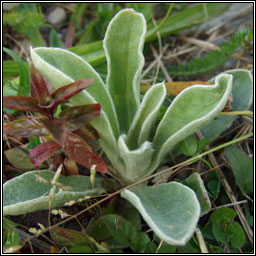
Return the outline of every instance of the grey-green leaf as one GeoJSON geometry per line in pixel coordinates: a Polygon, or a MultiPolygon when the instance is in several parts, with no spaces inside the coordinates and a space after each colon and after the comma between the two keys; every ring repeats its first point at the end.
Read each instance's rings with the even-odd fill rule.
{"type": "Polygon", "coordinates": [[[128,133],[127,143],[130,149],[135,149],[141,146],[145,141],[149,140],[150,131],[157,117],[157,115],[166,95],[166,89],[163,81],[162,83],[154,85],[149,89],[145,95],[141,104],[134,118],[131,126],[128,133]]]}
{"type": "Polygon", "coordinates": [[[208,86],[198,85],[192,86],[182,91],[174,100],[167,110],[158,127],[153,142],[156,149],[156,155],[154,167],[158,166],[163,159],[177,143],[184,139],[189,135],[192,134],[202,127],[206,125],[216,117],[219,112],[223,109],[231,92],[232,84],[232,76],[227,74],[222,74],[216,78],[214,86],[208,86]]]}
{"type": "MultiPolygon", "coordinates": [[[[226,71],[222,74],[230,74],[233,76],[232,93],[233,98],[232,109],[234,111],[240,111],[247,110],[251,106],[253,97],[253,81],[252,76],[250,71],[241,69],[232,70],[226,71]]],[[[219,118],[214,120],[209,124],[201,129],[202,132],[205,138],[212,140],[216,139],[219,135],[231,126],[234,120],[238,118],[238,116],[219,116],[219,118]]],[[[215,78],[214,78],[209,81],[214,82],[215,78]]]]}
{"type": "MultiPolygon", "coordinates": [[[[3,188],[3,215],[20,215],[39,210],[45,210],[49,209],[49,192],[53,185],[43,183],[37,180],[36,175],[40,176],[44,179],[50,181],[52,180],[55,174],[54,172],[47,170],[42,170],[38,171],[31,171],[14,178],[4,183],[3,188]]],[[[100,185],[100,179],[96,178],[95,185],[94,189],[91,188],[90,178],[87,176],[83,176],[78,175],[74,176],[59,176],[58,182],[65,186],[69,186],[72,190],[56,190],[55,198],[52,205],[53,208],[57,208],[63,206],[67,202],[71,200],[76,200],[80,198],[83,198],[87,195],[97,195],[103,193],[104,189],[100,185]]]]}
{"type": "Polygon", "coordinates": [[[120,131],[123,133],[128,131],[139,105],[140,101],[140,94],[139,85],[141,72],[144,64],[143,48],[146,29],[146,22],[144,17],[141,13],[137,13],[132,9],[126,9],[121,11],[113,18],[108,27],[103,43],[104,49],[106,54],[108,67],[107,86],[111,95],[115,105],[120,126],[120,131]]]}
{"type": "Polygon", "coordinates": [[[122,168],[118,169],[119,174],[121,175],[124,181],[128,184],[134,183],[145,175],[147,175],[147,168],[149,168],[151,163],[152,157],[152,155],[154,151],[152,147],[152,143],[146,141],[138,148],[134,150],[131,150],[127,147],[126,142],[126,135],[121,135],[119,138],[118,143],[118,147],[120,155],[121,158],[124,165],[124,168],[122,168]]]}
{"type": "Polygon", "coordinates": [[[172,245],[184,245],[192,236],[196,227],[200,212],[200,205],[193,190],[186,186],[176,182],[169,182],[171,183],[160,184],[152,187],[140,186],[133,187],[133,188],[124,190],[120,195],[128,200],[137,208],[144,219],[153,230],[159,238],[172,245]]]}
{"type": "Polygon", "coordinates": [[[211,202],[208,195],[207,191],[204,185],[204,183],[199,173],[194,173],[191,175],[182,182],[185,185],[189,187],[194,190],[196,194],[200,204],[201,208],[201,212],[200,216],[202,216],[206,214],[210,211],[211,207],[211,202]]]}
{"type": "Polygon", "coordinates": [[[243,192],[248,193],[252,193],[253,191],[253,162],[251,158],[244,152],[238,148],[233,146],[232,146],[225,148],[225,152],[226,154],[228,159],[232,166],[232,170],[234,174],[236,182],[239,187],[243,192]]]}

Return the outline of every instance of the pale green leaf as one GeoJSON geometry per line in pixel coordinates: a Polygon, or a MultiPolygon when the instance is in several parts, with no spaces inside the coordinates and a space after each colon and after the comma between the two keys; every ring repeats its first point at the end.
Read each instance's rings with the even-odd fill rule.
{"type": "Polygon", "coordinates": [[[112,20],[109,25],[103,42],[103,46],[106,54],[108,67],[107,86],[111,95],[115,105],[120,126],[120,130],[122,133],[128,131],[139,105],[140,101],[140,93],[139,86],[141,73],[144,63],[143,48],[146,29],[146,22],[144,17],[141,13],[137,13],[132,9],[124,9],[117,14],[112,20]]]}
{"type": "Polygon", "coordinates": [[[206,214],[210,211],[211,207],[211,202],[208,195],[207,191],[204,185],[204,183],[199,173],[194,173],[191,175],[182,182],[185,185],[189,187],[194,190],[196,194],[201,207],[201,212],[200,216],[202,216],[206,214]]]}
{"type": "Polygon", "coordinates": [[[188,187],[176,182],[169,182],[171,183],[161,184],[152,187],[140,186],[133,187],[133,188],[124,190],[120,195],[128,200],[137,208],[144,219],[153,230],[159,238],[172,245],[184,245],[192,236],[195,230],[200,213],[200,205],[193,190],[188,187]]]}
{"type": "Polygon", "coordinates": [[[149,89],[145,95],[141,104],[134,118],[131,126],[129,129],[127,141],[128,145],[130,149],[134,149],[139,147],[147,140],[149,140],[149,135],[152,127],[157,117],[157,115],[166,95],[166,91],[164,83],[160,83],[153,86],[149,89]]]}
{"type": "Polygon", "coordinates": [[[130,184],[138,180],[147,174],[147,168],[149,168],[151,163],[153,152],[152,143],[146,141],[138,148],[134,150],[131,150],[127,147],[126,142],[126,135],[121,135],[119,138],[118,143],[118,147],[120,156],[122,159],[123,164],[124,162],[124,168],[122,168],[118,169],[119,174],[121,175],[124,181],[128,184],[130,184]]]}
{"type": "Polygon", "coordinates": [[[208,86],[202,85],[195,85],[183,90],[173,101],[169,108],[167,110],[158,127],[153,141],[156,151],[153,168],[156,168],[159,164],[175,145],[189,135],[194,133],[200,128],[206,125],[215,118],[220,111],[224,108],[230,94],[232,86],[232,75],[223,74],[218,76],[215,81],[215,85],[208,86]]]}
{"type": "MultiPolygon", "coordinates": [[[[226,71],[222,74],[229,74],[233,76],[232,89],[232,94],[233,100],[232,107],[232,111],[240,111],[247,110],[251,106],[253,97],[253,81],[252,76],[250,71],[242,69],[237,69],[233,70],[226,71]]],[[[216,139],[220,134],[229,128],[232,124],[234,120],[238,118],[238,116],[224,116],[220,115],[219,118],[214,120],[209,124],[201,129],[202,132],[205,138],[212,140],[216,139]]],[[[214,82],[215,78],[214,78],[209,81],[214,82]]]]}
{"type": "MultiPolygon", "coordinates": [[[[46,184],[40,181],[35,177],[38,175],[50,182],[53,178],[56,173],[48,170],[42,170],[38,171],[31,171],[14,178],[4,183],[3,188],[3,215],[19,215],[39,210],[45,210],[49,209],[49,192],[53,186],[50,184],[46,184]]],[[[94,189],[91,188],[91,184],[88,176],[83,176],[78,175],[74,176],[60,176],[58,182],[65,186],[69,186],[71,190],[64,190],[60,191],[58,188],[56,191],[55,198],[52,205],[53,208],[57,208],[63,206],[67,202],[71,200],[76,200],[80,198],[84,198],[86,196],[97,195],[103,193],[104,189],[100,185],[100,179],[96,179],[94,189]]]]}

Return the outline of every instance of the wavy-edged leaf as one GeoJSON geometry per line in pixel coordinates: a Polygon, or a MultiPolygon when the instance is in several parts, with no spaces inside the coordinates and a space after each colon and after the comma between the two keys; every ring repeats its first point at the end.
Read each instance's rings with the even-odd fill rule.
{"type": "Polygon", "coordinates": [[[90,141],[99,139],[99,135],[96,129],[95,130],[91,124],[87,124],[82,127],[72,132],[76,134],[84,140],[86,141],[90,141]]]}
{"type": "Polygon", "coordinates": [[[50,119],[46,118],[40,118],[40,121],[45,127],[53,136],[54,140],[62,146],[64,144],[66,137],[66,132],[65,125],[66,121],[65,119],[57,118],[50,119]]]}
{"type": "Polygon", "coordinates": [[[200,205],[193,190],[188,187],[176,182],[171,182],[169,183],[161,184],[151,187],[141,186],[137,186],[130,189],[125,189],[120,195],[125,198],[133,204],[138,210],[144,219],[160,239],[172,245],[184,245],[192,236],[195,230],[200,213],[200,205]]]}
{"type": "Polygon", "coordinates": [[[129,129],[127,141],[130,149],[135,149],[142,145],[142,143],[148,140],[151,129],[157,117],[157,115],[166,95],[166,91],[165,87],[164,83],[157,84],[151,87],[145,95],[141,104],[135,116],[131,126],[129,129]]]}
{"type": "Polygon", "coordinates": [[[45,106],[50,104],[52,105],[53,104],[51,96],[46,82],[44,78],[40,72],[32,65],[30,68],[30,78],[31,84],[30,88],[31,96],[37,99],[37,100],[41,106],[45,106]]]}
{"type": "Polygon", "coordinates": [[[61,149],[60,145],[52,141],[48,142],[46,142],[41,144],[37,146],[31,151],[30,156],[31,161],[35,166],[36,168],[47,159],[52,156],[59,150],[61,149]]]}
{"type": "Polygon", "coordinates": [[[116,163],[116,169],[121,164],[118,158],[118,153],[116,140],[119,135],[119,128],[115,109],[110,95],[98,73],[85,61],[80,57],[66,50],[55,48],[36,48],[31,50],[31,56],[34,64],[51,84],[57,88],[80,79],[87,78],[89,77],[95,80],[94,83],[85,90],[74,96],[69,100],[75,105],[98,103],[100,103],[102,108],[100,116],[91,121],[91,123],[98,132],[100,136],[100,142],[102,147],[111,161],[111,162],[116,163]]]}
{"type": "Polygon", "coordinates": [[[94,153],[92,151],[88,144],[76,134],[69,132],[67,135],[65,143],[63,149],[68,157],[74,161],[88,168],[92,168],[92,165],[96,165],[96,171],[103,173],[107,173],[108,170],[106,165],[103,160],[94,153]]]}
{"type": "MultiPolygon", "coordinates": [[[[31,171],[7,181],[3,186],[3,215],[20,215],[39,210],[45,210],[49,209],[49,192],[53,185],[41,182],[37,179],[37,175],[41,176],[41,178],[46,179],[50,183],[56,173],[48,170],[40,170],[38,171],[31,171]]],[[[86,176],[77,175],[75,176],[59,176],[58,182],[65,186],[71,187],[71,190],[64,190],[60,191],[57,187],[54,200],[52,204],[53,209],[63,206],[67,202],[71,200],[77,200],[86,196],[97,195],[103,193],[104,189],[100,185],[101,179],[95,177],[94,189],[91,189],[90,177],[86,176]]]]}
{"type": "Polygon", "coordinates": [[[231,92],[232,86],[232,76],[227,74],[222,74],[217,77],[215,81],[215,85],[207,86],[199,85],[195,85],[184,90],[175,98],[170,106],[167,110],[158,127],[154,138],[153,143],[156,149],[154,164],[152,165],[152,169],[159,165],[159,164],[175,145],[179,142],[195,132],[202,127],[206,125],[213,120],[224,107],[231,92]]]}
{"type": "Polygon", "coordinates": [[[3,124],[3,134],[16,135],[24,137],[35,137],[44,136],[48,134],[48,132],[44,127],[44,126],[34,122],[33,119],[34,118],[29,118],[25,117],[8,123],[3,124]]]}
{"type": "MultiPolygon", "coordinates": [[[[233,76],[232,89],[232,93],[233,101],[231,106],[233,111],[243,111],[249,109],[252,103],[253,97],[253,81],[252,76],[250,71],[242,69],[234,69],[236,70],[231,70],[223,72],[223,74],[229,74],[233,76]]],[[[206,138],[213,140],[219,136],[223,132],[229,128],[232,124],[234,120],[238,118],[238,116],[224,116],[220,115],[219,118],[214,120],[206,126],[201,129],[204,136],[206,138]]],[[[214,78],[209,81],[213,83],[216,78],[214,78]]]]}
{"type": "Polygon", "coordinates": [[[61,87],[54,91],[52,95],[51,95],[54,101],[54,105],[55,107],[65,101],[69,99],[83,90],[93,83],[94,79],[87,78],[89,79],[82,79],[61,87]]]}
{"type": "Polygon", "coordinates": [[[114,102],[119,122],[121,132],[127,132],[131,124],[140,103],[140,98],[139,85],[141,72],[144,64],[143,48],[146,31],[146,22],[143,15],[134,11],[133,9],[126,9],[119,12],[111,21],[107,29],[103,43],[103,45],[106,55],[108,67],[107,86],[114,102]]]}
{"type": "Polygon", "coordinates": [[[38,105],[38,101],[36,99],[29,96],[4,96],[3,99],[3,107],[5,107],[11,109],[15,109],[23,111],[30,111],[42,113],[42,112],[44,113],[45,111],[41,109],[38,105]]]}
{"type": "Polygon", "coordinates": [[[100,104],[88,104],[86,105],[82,105],[78,106],[70,107],[64,110],[59,114],[59,118],[64,118],[66,121],[66,128],[72,131],[76,130],[80,128],[92,120],[100,114],[101,107],[100,104]]]}

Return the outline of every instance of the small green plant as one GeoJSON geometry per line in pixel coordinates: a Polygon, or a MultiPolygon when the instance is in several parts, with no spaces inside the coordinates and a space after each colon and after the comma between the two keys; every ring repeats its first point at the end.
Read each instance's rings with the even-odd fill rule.
{"type": "Polygon", "coordinates": [[[234,220],[237,215],[237,213],[233,210],[229,208],[220,208],[212,213],[208,222],[205,226],[204,230],[203,231],[205,238],[209,239],[209,241],[213,240],[218,242],[219,244],[224,243],[228,248],[230,244],[233,248],[241,248],[245,242],[246,240],[245,234],[242,227],[238,222],[234,220]]]}
{"type": "MultiPolygon", "coordinates": [[[[102,108],[101,115],[90,122],[100,135],[99,142],[114,168],[111,170],[111,174],[123,185],[130,185],[148,177],[156,170],[173,148],[187,137],[212,121],[224,107],[230,95],[232,88],[232,75],[226,74],[221,74],[214,78],[214,85],[205,86],[201,85],[192,86],[182,91],[172,102],[157,127],[156,131],[151,131],[157,118],[158,113],[166,95],[166,90],[164,82],[152,86],[147,92],[141,103],[139,85],[141,72],[144,64],[143,47],[146,34],[146,22],[143,15],[131,9],[124,9],[113,18],[108,27],[103,44],[107,59],[108,71],[106,85],[97,72],[85,61],[80,57],[69,51],[56,48],[39,48],[31,49],[31,55],[34,65],[53,86],[60,89],[64,85],[86,77],[94,78],[94,84],[69,100],[75,105],[100,103],[102,108]]],[[[135,206],[148,224],[160,239],[172,245],[185,245],[193,234],[200,216],[208,212],[210,208],[210,202],[202,180],[199,175],[193,175],[181,183],[175,181],[148,187],[145,182],[124,191],[120,194],[135,206]],[[204,194],[203,201],[198,198],[204,194]]]]}
{"type": "Polygon", "coordinates": [[[226,42],[221,45],[219,50],[214,50],[210,51],[207,55],[201,58],[196,58],[185,64],[173,65],[168,68],[168,72],[172,75],[183,76],[189,76],[198,74],[202,73],[206,73],[216,69],[222,65],[227,59],[229,57],[235,52],[235,50],[243,44],[250,33],[250,30],[246,30],[244,31],[235,33],[230,40],[226,42]]]}
{"type": "Polygon", "coordinates": [[[12,10],[8,12],[4,12],[3,17],[3,23],[4,25],[8,25],[10,26],[17,31],[27,36],[31,41],[34,46],[44,46],[45,42],[41,34],[40,33],[40,29],[45,26],[45,23],[42,14],[37,11],[37,9],[36,4],[32,4],[28,5],[24,4],[19,4],[21,5],[15,6],[12,10]]]}

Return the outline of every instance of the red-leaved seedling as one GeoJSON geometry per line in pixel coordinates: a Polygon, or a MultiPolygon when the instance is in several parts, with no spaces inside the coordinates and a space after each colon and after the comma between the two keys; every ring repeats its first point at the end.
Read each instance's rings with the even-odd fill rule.
{"type": "Polygon", "coordinates": [[[39,112],[41,116],[31,116],[19,119],[3,125],[3,130],[4,134],[17,135],[25,137],[34,137],[45,136],[50,133],[53,140],[45,142],[37,146],[31,151],[30,156],[31,161],[37,169],[40,164],[60,150],[64,151],[68,158],[90,169],[92,165],[97,165],[96,170],[103,173],[107,173],[107,167],[103,160],[94,153],[86,141],[98,139],[99,137],[97,131],[88,123],[93,119],[99,115],[101,109],[100,104],[93,104],[76,106],[65,109],[60,113],[58,118],[53,117],[58,105],[69,99],[73,96],[79,93],[93,83],[94,79],[81,79],[60,88],[51,93],[48,85],[41,73],[32,65],[30,69],[30,96],[7,96],[3,97],[3,106],[10,109],[17,109],[23,111],[39,112]]]}

